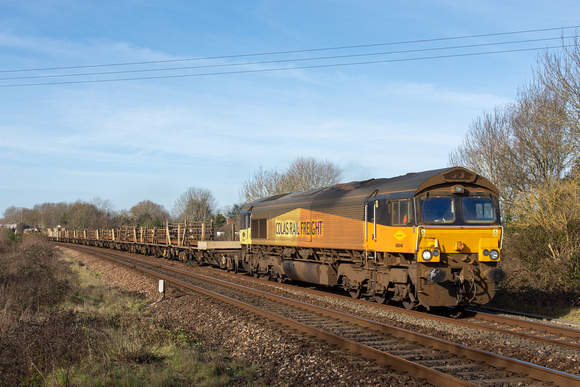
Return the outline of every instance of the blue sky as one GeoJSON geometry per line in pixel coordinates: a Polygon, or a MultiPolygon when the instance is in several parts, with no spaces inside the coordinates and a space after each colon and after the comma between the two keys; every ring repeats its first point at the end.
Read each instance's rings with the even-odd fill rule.
{"type": "Polygon", "coordinates": [[[171,210],[177,198],[190,187],[210,188],[221,208],[239,202],[239,187],[259,167],[284,169],[297,155],[330,160],[344,169],[343,181],[386,177],[447,166],[449,152],[457,147],[476,116],[515,99],[518,88],[531,79],[538,52],[533,50],[480,55],[474,53],[558,46],[559,40],[524,41],[559,37],[575,33],[575,29],[445,40],[440,39],[575,26],[580,25],[580,4],[576,1],[274,1],[48,0],[36,1],[0,0],[0,217],[8,206],[32,208],[37,203],[100,199],[110,200],[118,210],[127,209],[142,200],[151,200],[171,210]],[[418,41],[425,42],[313,51],[308,50],[418,41]],[[492,45],[431,51],[435,48],[483,44],[492,45]],[[239,55],[285,52],[297,52],[252,56],[239,55]],[[415,50],[411,52],[375,55],[379,53],[415,50]],[[383,63],[343,65],[383,60],[383,63]],[[117,81],[129,78],[151,78],[127,81],[117,81]],[[332,60],[315,58],[341,56],[332,60]],[[212,57],[216,59],[177,61],[212,57]]]}

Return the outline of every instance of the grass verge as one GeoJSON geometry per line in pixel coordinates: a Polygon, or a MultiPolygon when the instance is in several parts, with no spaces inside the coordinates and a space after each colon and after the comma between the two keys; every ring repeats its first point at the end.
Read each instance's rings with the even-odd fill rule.
{"type": "Polygon", "coordinates": [[[512,260],[506,260],[502,265],[507,275],[505,280],[501,282],[498,290],[493,300],[488,306],[525,313],[580,322],[580,290],[572,287],[555,286],[553,282],[542,280],[541,272],[535,272],[525,268],[518,262],[512,260]]]}
{"type": "Polygon", "coordinates": [[[550,290],[544,290],[528,287],[502,287],[488,306],[508,310],[567,320],[580,322],[580,293],[576,291],[550,290]]]}
{"type": "Polygon", "coordinates": [[[252,369],[234,361],[225,354],[206,348],[202,340],[168,321],[158,319],[144,304],[145,300],[139,295],[112,288],[98,281],[98,274],[77,261],[60,256],[47,241],[36,236],[27,237],[19,242],[0,237],[0,385],[65,385],[95,386],[118,385],[126,386],[149,385],[199,385],[203,386],[250,385],[253,378],[252,369]]]}

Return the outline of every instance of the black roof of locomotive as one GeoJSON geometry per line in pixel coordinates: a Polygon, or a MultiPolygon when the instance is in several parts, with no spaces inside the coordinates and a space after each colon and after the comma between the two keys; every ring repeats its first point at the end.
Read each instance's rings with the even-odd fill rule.
{"type": "Polygon", "coordinates": [[[303,202],[309,202],[336,199],[357,198],[374,196],[396,198],[413,197],[428,188],[447,183],[464,184],[471,184],[484,187],[497,194],[497,188],[488,180],[481,176],[462,167],[445,168],[408,174],[390,178],[373,179],[339,184],[323,188],[307,191],[276,195],[256,200],[245,205],[242,211],[247,211],[255,206],[259,207],[296,204],[303,202]]]}

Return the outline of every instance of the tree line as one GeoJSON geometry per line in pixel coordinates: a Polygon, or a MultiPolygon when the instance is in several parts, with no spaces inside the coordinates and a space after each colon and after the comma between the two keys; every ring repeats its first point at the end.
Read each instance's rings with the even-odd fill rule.
{"type": "Polygon", "coordinates": [[[473,121],[460,146],[449,155],[450,164],[464,166],[489,178],[499,189],[506,232],[504,243],[506,263],[519,272],[521,278],[528,278],[529,284],[549,288],[578,288],[580,284],[580,53],[578,39],[564,41],[560,52],[547,51],[539,56],[530,82],[522,86],[515,101],[495,108],[492,112],[485,112],[473,121]]]}
{"type": "Polygon", "coordinates": [[[116,211],[111,201],[97,198],[89,202],[80,200],[73,203],[45,203],[36,205],[31,209],[13,206],[4,210],[4,221],[21,224],[21,228],[29,226],[44,229],[60,226],[69,229],[93,229],[116,228],[124,226],[137,227],[161,227],[167,222],[205,221],[212,222],[216,230],[226,224],[226,218],[237,222],[243,204],[262,197],[299,190],[310,190],[334,184],[339,181],[342,171],[338,166],[328,161],[305,157],[297,157],[286,170],[280,171],[276,168],[269,170],[258,168],[243,184],[240,194],[240,202],[220,209],[212,192],[206,188],[190,187],[178,197],[171,212],[167,211],[163,206],[148,200],[141,201],[127,210],[116,211]]]}

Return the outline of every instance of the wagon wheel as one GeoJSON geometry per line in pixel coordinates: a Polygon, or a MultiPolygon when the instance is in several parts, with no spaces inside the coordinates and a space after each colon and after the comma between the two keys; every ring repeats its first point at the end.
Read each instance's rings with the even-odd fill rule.
{"type": "Polygon", "coordinates": [[[359,299],[361,296],[362,290],[362,286],[360,286],[355,290],[350,290],[349,292],[350,296],[354,299],[359,299]]]}
{"type": "Polygon", "coordinates": [[[390,297],[390,296],[386,290],[386,289],[382,292],[384,293],[375,293],[374,297],[376,302],[379,304],[385,304],[388,300],[390,297]]]}
{"type": "Polygon", "coordinates": [[[284,277],[282,274],[277,274],[277,277],[276,278],[278,283],[283,283],[285,278],[284,277]]]}
{"type": "Polygon", "coordinates": [[[407,301],[403,301],[402,303],[405,308],[409,310],[413,309],[417,306],[417,302],[415,301],[405,300],[407,301]]]}

